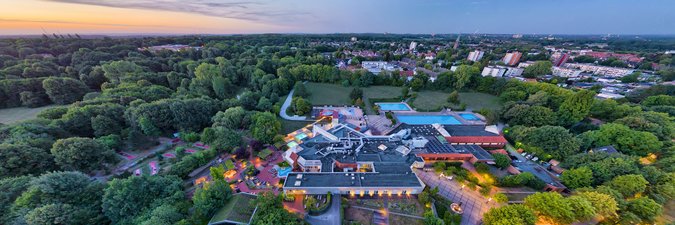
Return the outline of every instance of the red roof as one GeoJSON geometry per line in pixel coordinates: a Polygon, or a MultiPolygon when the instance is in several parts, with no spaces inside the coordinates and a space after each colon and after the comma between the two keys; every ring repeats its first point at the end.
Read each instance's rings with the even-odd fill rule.
{"type": "Polygon", "coordinates": [[[489,152],[492,154],[500,154],[507,155],[508,157],[508,152],[507,154],[506,150],[502,149],[497,149],[495,150],[490,150],[489,152]]]}
{"type": "Polygon", "coordinates": [[[446,137],[446,140],[451,143],[507,143],[506,139],[502,136],[454,136],[452,137],[446,137]]]}
{"type": "Polygon", "coordinates": [[[292,152],[290,156],[290,157],[293,161],[297,161],[297,160],[299,156],[294,152],[292,152]]]}
{"type": "Polygon", "coordinates": [[[408,71],[400,71],[401,76],[405,76],[409,77],[414,76],[414,71],[406,70],[408,71]]]}

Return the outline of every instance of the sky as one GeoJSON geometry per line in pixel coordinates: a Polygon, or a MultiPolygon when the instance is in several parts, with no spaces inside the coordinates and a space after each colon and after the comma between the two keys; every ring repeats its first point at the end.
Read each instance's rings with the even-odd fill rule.
{"type": "Polygon", "coordinates": [[[0,0],[0,35],[68,33],[89,34],[237,34],[260,33],[391,33],[439,34],[448,33],[533,34],[675,34],[675,0],[428,0],[123,0],[0,0]]]}

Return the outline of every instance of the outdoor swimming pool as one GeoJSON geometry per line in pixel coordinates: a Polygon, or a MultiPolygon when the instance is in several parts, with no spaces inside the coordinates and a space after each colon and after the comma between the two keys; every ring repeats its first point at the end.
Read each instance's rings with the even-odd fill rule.
{"type": "Polygon", "coordinates": [[[469,113],[459,113],[459,114],[463,119],[468,120],[481,120],[473,114],[469,113]]]}
{"type": "Polygon", "coordinates": [[[400,122],[412,125],[426,125],[431,124],[454,125],[463,124],[454,117],[450,115],[398,115],[397,117],[400,122]]]}
{"type": "Polygon", "coordinates": [[[409,111],[411,110],[409,106],[407,104],[401,103],[376,103],[380,108],[381,110],[386,111],[409,111]]]}

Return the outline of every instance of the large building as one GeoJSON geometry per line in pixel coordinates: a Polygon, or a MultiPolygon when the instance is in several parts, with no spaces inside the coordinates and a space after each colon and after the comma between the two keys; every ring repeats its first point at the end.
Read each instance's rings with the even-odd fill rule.
{"type": "Polygon", "coordinates": [[[610,77],[622,77],[629,74],[633,73],[634,69],[623,68],[603,66],[599,66],[594,64],[574,63],[568,63],[564,65],[567,68],[571,68],[580,70],[586,72],[592,73],[598,75],[610,77]]]}
{"type": "Polygon", "coordinates": [[[503,63],[509,66],[513,66],[518,64],[522,55],[522,53],[515,51],[517,52],[507,53],[502,60],[503,63]]]}
{"type": "Polygon", "coordinates": [[[418,44],[417,42],[413,41],[412,41],[409,46],[409,50],[412,51],[414,51],[416,48],[418,44]]]}
{"type": "Polygon", "coordinates": [[[470,52],[467,58],[467,60],[471,61],[476,62],[481,60],[484,54],[484,52],[482,51],[477,50],[470,52]]]}
{"type": "Polygon", "coordinates": [[[482,70],[481,75],[484,77],[489,76],[496,77],[500,77],[504,76],[504,75],[507,70],[506,68],[493,66],[486,66],[488,67],[484,67],[483,72],[482,70]]]}
{"type": "Polygon", "coordinates": [[[287,193],[324,194],[329,193],[352,195],[386,195],[419,194],[426,186],[412,170],[416,168],[423,168],[427,162],[454,160],[467,160],[473,162],[495,163],[493,157],[480,146],[502,146],[505,142],[501,136],[485,126],[461,125],[416,125],[400,124],[386,135],[376,136],[363,133],[352,126],[335,121],[325,124],[315,124],[308,128],[289,134],[286,138],[289,148],[283,155],[284,160],[294,166],[294,171],[287,176],[283,188],[287,193]]]}
{"type": "Polygon", "coordinates": [[[553,60],[553,66],[556,67],[560,67],[566,63],[569,58],[569,54],[565,53],[560,53],[553,57],[552,56],[553,60]]]}
{"type": "Polygon", "coordinates": [[[487,77],[485,76],[500,77],[516,77],[522,75],[522,74],[524,70],[523,68],[510,67],[498,66],[486,66],[481,73],[482,76],[487,77]]]}
{"type": "Polygon", "coordinates": [[[554,66],[553,68],[552,66],[552,75],[560,77],[578,77],[581,73],[583,71],[579,70],[570,68],[558,67],[554,66]]]}
{"type": "Polygon", "coordinates": [[[362,68],[363,68],[376,75],[377,75],[383,71],[390,71],[401,70],[399,66],[383,61],[363,61],[362,64],[362,68]]]}

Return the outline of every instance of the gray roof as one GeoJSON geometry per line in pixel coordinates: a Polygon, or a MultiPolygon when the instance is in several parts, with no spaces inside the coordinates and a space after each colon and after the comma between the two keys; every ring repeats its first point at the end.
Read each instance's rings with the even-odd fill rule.
{"type": "Polygon", "coordinates": [[[403,173],[362,173],[357,172],[353,173],[290,173],[286,179],[283,187],[291,188],[296,187],[300,188],[313,187],[421,187],[422,185],[419,180],[413,172],[403,173]],[[302,178],[298,179],[298,174],[302,174],[302,178]],[[296,181],[301,181],[297,187],[296,185],[296,181]]]}

